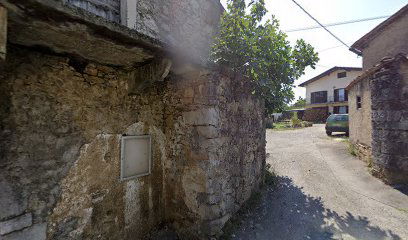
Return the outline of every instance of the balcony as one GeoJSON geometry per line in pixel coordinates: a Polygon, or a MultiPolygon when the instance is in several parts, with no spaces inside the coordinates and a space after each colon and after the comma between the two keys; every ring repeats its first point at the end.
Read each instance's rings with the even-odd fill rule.
{"type": "Polygon", "coordinates": [[[344,96],[342,97],[329,96],[327,99],[327,101],[314,103],[307,102],[307,106],[311,106],[315,107],[320,106],[334,106],[338,105],[339,106],[343,106],[347,105],[348,101],[344,96]]]}

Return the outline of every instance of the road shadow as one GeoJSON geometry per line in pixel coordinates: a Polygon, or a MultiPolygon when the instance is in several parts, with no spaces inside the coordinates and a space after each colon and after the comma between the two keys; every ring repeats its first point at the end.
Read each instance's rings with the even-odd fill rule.
{"type": "Polygon", "coordinates": [[[324,207],[322,199],[305,194],[300,187],[296,186],[290,178],[277,176],[277,183],[275,187],[265,190],[261,204],[255,209],[247,214],[242,221],[242,225],[232,239],[283,239],[294,240],[307,239],[316,240],[341,239],[346,236],[356,239],[368,239],[372,240],[383,239],[390,239],[397,240],[401,238],[390,230],[383,229],[378,226],[372,225],[367,217],[361,216],[356,216],[349,212],[343,215],[324,207]]]}
{"type": "Polygon", "coordinates": [[[393,188],[397,190],[406,195],[408,195],[408,185],[404,184],[395,184],[390,186],[394,187],[393,188]]]}

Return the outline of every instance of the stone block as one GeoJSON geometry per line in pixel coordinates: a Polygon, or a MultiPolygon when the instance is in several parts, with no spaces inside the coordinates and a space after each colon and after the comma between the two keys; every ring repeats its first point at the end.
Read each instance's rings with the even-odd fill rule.
{"type": "Polygon", "coordinates": [[[6,8],[5,8],[0,5],[0,63],[5,60],[6,55],[7,41],[7,12],[6,8]]]}
{"type": "Polygon", "coordinates": [[[36,224],[32,226],[21,231],[14,232],[6,235],[2,237],[2,240],[45,240],[46,238],[46,234],[47,226],[44,222],[40,224],[36,224]]]}
{"type": "Polygon", "coordinates": [[[17,231],[30,226],[32,225],[32,214],[30,213],[28,213],[21,216],[16,217],[6,221],[0,222],[0,235],[4,235],[12,232],[17,231]]]}
{"type": "Polygon", "coordinates": [[[183,114],[185,120],[187,124],[199,126],[201,125],[205,126],[206,125],[210,125],[217,126],[219,121],[219,115],[218,111],[214,108],[207,108],[205,109],[201,109],[194,111],[187,112],[183,114]]]}
{"type": "Polygon", "coordinates": [[[2,177],[0,175],[0,187],[1,191],[0,198],[0,219],[3,219],[22,214],[27,206],[26,201],[23,200],[21,196],[17,196],[17,194],[13,189],[11,184],[2,177]]]}
{"type": "Polygon", "coordinates": [[[209,139],[218,137],[219,136],[219,132],[217,128],[213,126],[199,126],[198,125],[197,130],[199,134],[199,135],[209,139]]]}

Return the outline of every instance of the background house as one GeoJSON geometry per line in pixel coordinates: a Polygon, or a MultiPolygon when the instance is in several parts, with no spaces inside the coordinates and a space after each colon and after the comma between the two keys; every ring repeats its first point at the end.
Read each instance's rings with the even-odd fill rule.
{"type": "Polygon", "coordinates": [[[348,94],[345,88],[349,83],[361,73],[362,68],[348,67],[334,67],[299,85],[306,88],[306,111],[303,119],[307,121],[318,122],[324,122],[330,114],[335,114],[348,113],[348,94]]]}
{"type": "Polygon", "coordinates": [[[372,165],[372,172],[390,183],[408,183],[408,64],[407,60],[408,48],[408,4],[395,14],[368,33],[351,46],[350,50],[363,56],[363,67],[364,73],[353,81],[347,88],[349,92],[350,122],[350,141],[357,147],[360,155],[372,165]]]}

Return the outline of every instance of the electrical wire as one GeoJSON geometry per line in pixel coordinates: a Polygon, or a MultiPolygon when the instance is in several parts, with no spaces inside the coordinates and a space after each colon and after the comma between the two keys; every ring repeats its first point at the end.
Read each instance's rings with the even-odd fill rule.
{"type": "Polygon", "coordinates": [[[294,0],[291,1],[293,2],[303,11],[319,25],[331,35],[345,46],[348,48],[350,48],[350,46],[349,46],[343,41],[329,30],[315,18],[308,12],[298,3],[294,0]]]}
{"type": "MultiPolygon", "coordinates": [[[[360,19],[347,21],[332,23],[328,24],[324,24],[325,27],[328,27],[342,25],[356,23],[369,21],[386,18],[391,17],[389,16],[377,16],[379,17],[375,17],[360,19]]],[[[294,32],[308,30],[316,29],[322,27],[319,25],[315,26],[313,26],[301,28],[291,29],[284,31],[288,33],[290,32],[294,32]]]]}

